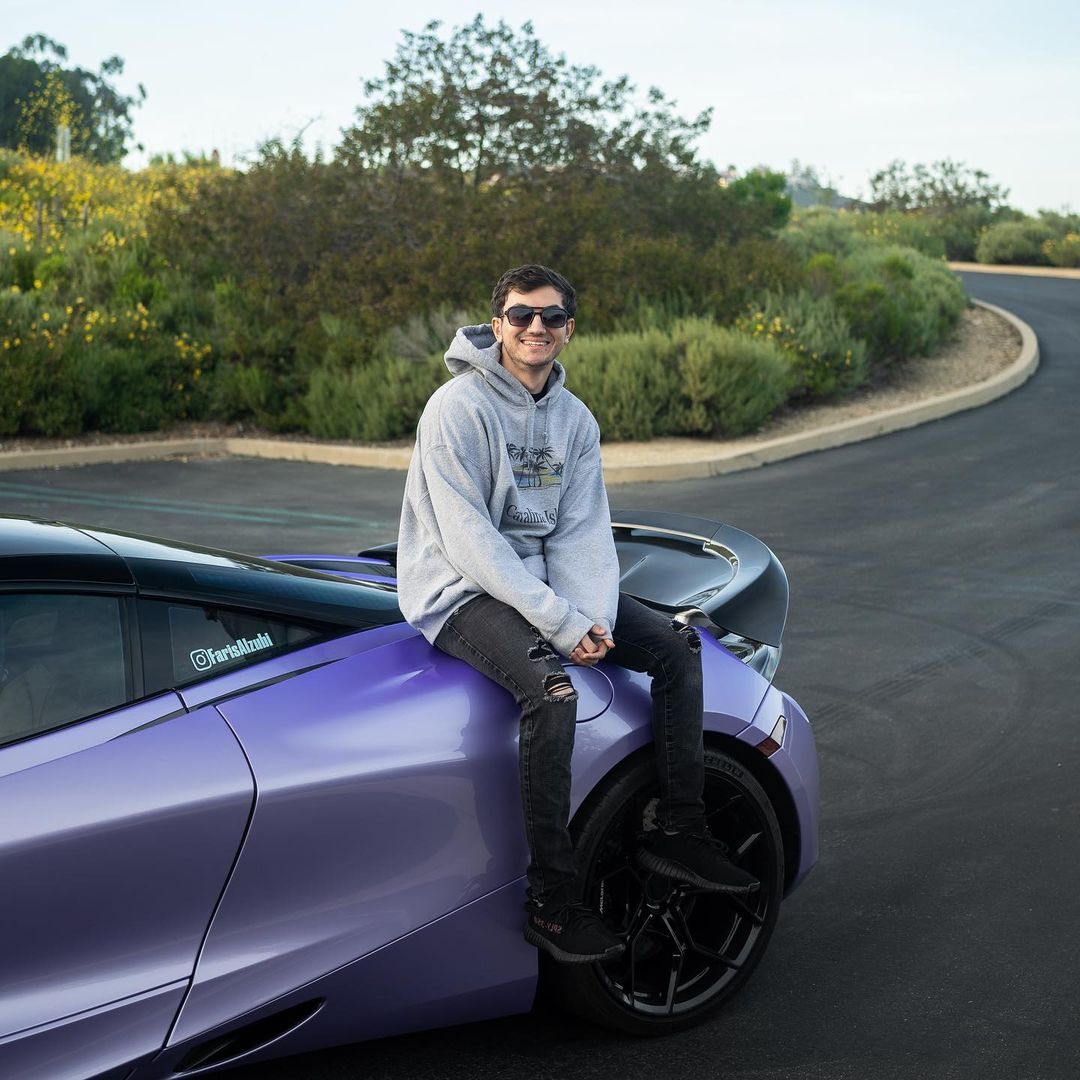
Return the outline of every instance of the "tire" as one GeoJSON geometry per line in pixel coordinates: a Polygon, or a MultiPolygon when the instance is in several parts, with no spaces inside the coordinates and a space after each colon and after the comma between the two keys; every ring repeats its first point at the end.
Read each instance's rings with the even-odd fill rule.
{"type": "Polygon", "coordinates": [[[759,878],[760,888],[746,898],[702,890],[677,883],[636,867],[632,860],[640,832],[653,827],[658,789],[653,755],[639,757],[601,786],[572,823],[584,899],[627,944],[626,953],[612,961],[586,965],[558,965],[543,956],[542,977],[566,1006],[587,1019],[626,1034],[649,1037],[682,1030],[701,1022],[741,987],[761,959],[778,917],[784,878],[783,844],[776,814],[763,788],[737,760],[722,752],[705,747],[705,797],[707,818],[712,835],[727,847],[729,858],[759,878]]]}

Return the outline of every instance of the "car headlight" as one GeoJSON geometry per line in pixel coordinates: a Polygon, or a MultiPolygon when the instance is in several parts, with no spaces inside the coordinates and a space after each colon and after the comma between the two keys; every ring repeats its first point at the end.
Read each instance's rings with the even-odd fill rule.
{"type": "Polygon", "coordinates": [[[673,618],[677,621],[706,631],[744,663],[756,670],[768,681],[772,682],[782,656],[782,645],[775,646],[753,640],[730,632],[718,626],[699,608],[689,608],[677,613],[673,618]]]}

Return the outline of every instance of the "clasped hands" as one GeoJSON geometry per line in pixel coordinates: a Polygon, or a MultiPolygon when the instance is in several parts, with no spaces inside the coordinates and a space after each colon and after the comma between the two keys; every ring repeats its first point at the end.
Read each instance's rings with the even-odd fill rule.
{"type": "Polygon", "coordinates": [[[574,663],[589,666],[593,666],[605,657],[608,651],[614,648],[614,642],[601,626],[594,624],[590,632],[574,648],[570,654],[570,658],[574,663]]]}

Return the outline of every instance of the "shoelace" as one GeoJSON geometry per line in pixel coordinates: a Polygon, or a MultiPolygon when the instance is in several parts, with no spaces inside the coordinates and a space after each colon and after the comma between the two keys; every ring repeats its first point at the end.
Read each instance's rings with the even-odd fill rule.
{"type": "Polygon", "coordinates": [[[726,857],[728,856],[730,850],[727,844],[708,833],[692,833],[687,836],[688,841],[696,845],[716,850],[726,857]]]}

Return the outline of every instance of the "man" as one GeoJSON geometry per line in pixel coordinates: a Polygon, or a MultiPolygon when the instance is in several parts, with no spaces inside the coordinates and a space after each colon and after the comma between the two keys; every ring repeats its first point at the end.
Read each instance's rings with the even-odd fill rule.
{"type": "Polygon", "coordinates": [[[703,806],[702,674],[698,633],[618,592],[619,572],[601,466],[598,425],[585,405],[564,388],[565,371],[556,359],[574,333],[575,291],[563,276],[541,265],[526,265],[503,274],[492,295],[492,323],[460,328],[445,360],[455,377],[432,395],[421,418],[405,491],[398,547],[399,600],[406,619],[442,650],[472,665],[512,693],[521,709],[519,755],[524,818],[529,851],[527,940],[561,962],[591,962],[616,956],[625,946],[579,899],[568,822],[577,695],[557,653],[585,666],[604,660],[652,675],[652,715],[661,796],[657,809],[658,828],[647,832],[634,858],[643,868],[702,888],[744,893],[758,886],[756,880],[726,859],[707,834],[703,806]]]}

